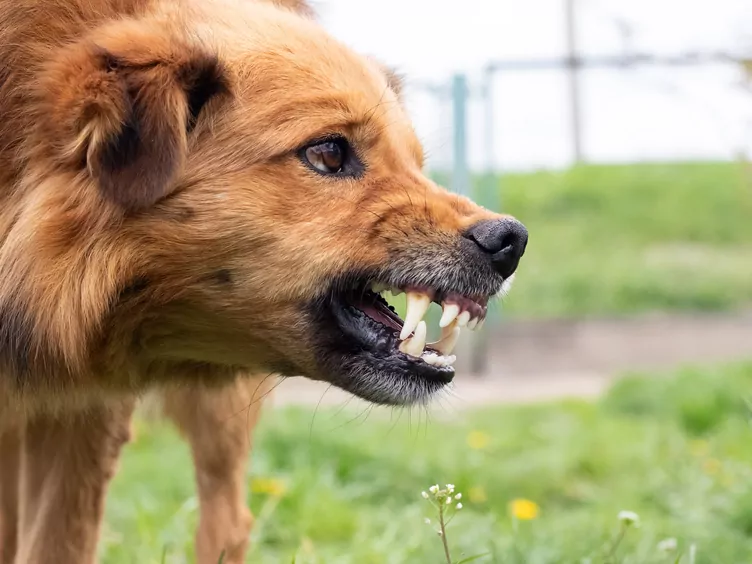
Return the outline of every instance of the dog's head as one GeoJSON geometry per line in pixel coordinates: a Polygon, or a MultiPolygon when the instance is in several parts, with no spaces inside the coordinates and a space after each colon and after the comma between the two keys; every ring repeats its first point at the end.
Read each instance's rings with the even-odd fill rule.
{"type": "Polygon", "coordinates": [[[423,152],[400,100],[396,81],[376,63],[356,54],[327,35],[314,21],[270,4],[230,1],[151,13],[104,24],[50,57],[36,81],[35,124],[26,148],[29,166],[18,217],[5,243],[2,274],[25,278],[29,288],[17,290],[30,315],[35,350],[75,368],[95,361],[108,370],[199,364],[221,367],[239,366],[325,380],[376,403],[402,404],[422,400],[453,379],[451,350],[462,327],[473,328],[484,318],[488,302],[508,285],[525,249],[528,234],[517,220],[490,212],[437,186],[423,174],[423,152]],[[444,305],[444,336],[438,343],[426,344],[424,314],[431,300],[444,305]],[[387,289],[408,292],[408,310],[404,323],[378,294],[387,289]]]}

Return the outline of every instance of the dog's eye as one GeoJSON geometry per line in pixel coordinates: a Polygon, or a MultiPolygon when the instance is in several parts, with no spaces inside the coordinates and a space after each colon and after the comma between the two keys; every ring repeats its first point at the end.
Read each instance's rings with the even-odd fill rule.
{"type": "Polygon", "coordinates": [[[344,172],[349,150],[347,143],[344,139],[339,138],[326,141],[311,145],[304,149],[303,154],[305,160],[318,171],[327,174],[338,174],[344,172]]]}

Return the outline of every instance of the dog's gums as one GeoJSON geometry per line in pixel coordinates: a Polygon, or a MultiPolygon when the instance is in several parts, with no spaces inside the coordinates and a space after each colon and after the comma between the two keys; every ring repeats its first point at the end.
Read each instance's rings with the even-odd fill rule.
{"type": "MultiPolygon", "coordinates": [[[[381,294],[386,293],[385,284],[378,282],[372,282],[369,288],[354,288],[348,297],[347,302],[351,309],[361,312],[380,325],[379,331],[390,333],[398,351],[413,358],[417,358],[436,368],[438,377],[454,372],[451,368],[456,358],[452,353],[459,338],[461,327],[473,330],[481,326],[486,314],[487,296],[474,299],[451,293],[443,299],[430,289],[420,290],[416,288],[404,291],[406,295],[406,312],[404,322],[381,294]],[[427,326],[423,319],[432,302],[440,303],[444,309],[440,322],[442,330],[441,338],[435,342],[427,343],[427,326]]],[[[389,287],[389,292],[394,296],[402,294],[404,289],[389,287]]]]}

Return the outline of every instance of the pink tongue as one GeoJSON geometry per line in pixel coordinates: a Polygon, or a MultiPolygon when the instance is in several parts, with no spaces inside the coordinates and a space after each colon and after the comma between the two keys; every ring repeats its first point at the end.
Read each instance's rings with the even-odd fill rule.
{"type": "Polygon", "coordinates": [[[399,324],[386,313],[382,312],[378,304],[359,304],[357,307],[372,319],[380,323],[401,332],[402,326],[399,324]]]}

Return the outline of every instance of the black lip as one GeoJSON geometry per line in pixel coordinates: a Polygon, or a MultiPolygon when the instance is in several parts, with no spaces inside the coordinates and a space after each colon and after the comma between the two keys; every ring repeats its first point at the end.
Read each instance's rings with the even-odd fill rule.
{"type": "Polygon", "coordinates": [[[321,378],[346,391],[373,403],[387,405],[407,405],[424,402],[451,382],[455,376],[452,367],[435,367],[420,359],[404,354],[398,350],[399,338],[397,332],[373,320],[360,310],[350,305],[342,293],[333,293],[327,298],[318,302],[310,309],[316,338],[314,345],[321,378]]]}
{"type": "Polygon", "coordinates": [[[349,305],[346,300],[336,299],[332,301],[332,313],[351,348],[356,347],[361,351],[368,350],[373,357],[380,357],[385,364],[393,363],[396,369],[408,367],[414,371],[418,377],[429,378],[447,384],[452,381],[454,374],[454,369],[450,367],[438,367],[430,365],[420,359],[401,352],[398,348],[400,342],[398,332],[375,321],[356,307],[349,305]]]}

